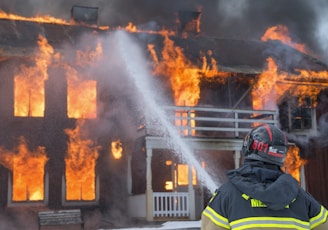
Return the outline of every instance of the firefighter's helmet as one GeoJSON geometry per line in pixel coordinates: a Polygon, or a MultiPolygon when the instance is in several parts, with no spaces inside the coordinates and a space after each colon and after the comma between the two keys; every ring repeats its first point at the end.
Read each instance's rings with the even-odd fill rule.
{"type": "Polygon", "coordinates": [[[245,159],[257,160],[277,165],[283,166],[286,155],[288,148],[288,143],[286,135],[280,129],[273,125],[269,124],[265,124],[258,126],[251,130],[246,136],[243,143],[242,149],[242,153],[245,159]]]}

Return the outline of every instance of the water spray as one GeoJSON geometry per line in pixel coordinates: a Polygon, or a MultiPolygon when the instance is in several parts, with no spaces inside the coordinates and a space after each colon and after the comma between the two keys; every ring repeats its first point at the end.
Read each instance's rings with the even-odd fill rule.
{"type": "Polygon", "coordinates": [[[133,40],[126,31],[120,30],[113,35],[118,42],[117,46],[118,52],[128,75],[134,82],[137,91],[140,95],[146,120],[146,123],[154,119],[157,121],[158,129],[162,131],[164,130],[164,137],[168,145],[172,151],[182,157],[187,163],[195,168],[197,172],[201,182],[210,192],[214,192],[218,186],[200,164],[195,157],[192,151],[183,140],[176,128],[169,120],[165,114],[165,112],[161,106],[157,104],[158,98],[162,98],[150,83],[151,81],[151,76],[147,67],[149,65],[144,57],[140,48],[133,40]]]}

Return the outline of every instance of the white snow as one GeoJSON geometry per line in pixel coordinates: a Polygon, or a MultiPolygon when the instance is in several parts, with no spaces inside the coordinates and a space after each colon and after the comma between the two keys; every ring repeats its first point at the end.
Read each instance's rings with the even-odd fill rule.
{"type": "MultiPolygon", "coordinates": [[[[171,221],[161,224],[161,226],[149,228],[150,227],[138,227],[124,228],[119,229],[121,230],[132,230],[136,229],[149,230],[171,230],[186,229],[190,228],[195,229],[200,229],[201,224],[200,220],[198,221],[171,221]]],[[[110,229],[98,229],[101,230],[112,230],[110,229]]]]}

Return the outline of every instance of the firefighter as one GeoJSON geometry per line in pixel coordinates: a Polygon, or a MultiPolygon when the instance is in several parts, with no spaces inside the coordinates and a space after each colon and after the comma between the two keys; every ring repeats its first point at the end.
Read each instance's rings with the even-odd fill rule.
{"type": "Polygon", "coordinates": [[[222,185],[215,191],[206,208],[203,210],[201,220],[201,230],[242,229],[263,229],[267,230],[288,229],[323,229],[328,230],[327,214],[327,210],[307,192],[299,186],[297,181],[290,175],[281,171],[288,148],[288,142],[285,134],[278,128],[272,125],[265,124],[258,126],[251,130],[244,140],[242,148],[242,155],[245,161],[240,168],[228,171],[227,174],[228,181],[222,185]]]}

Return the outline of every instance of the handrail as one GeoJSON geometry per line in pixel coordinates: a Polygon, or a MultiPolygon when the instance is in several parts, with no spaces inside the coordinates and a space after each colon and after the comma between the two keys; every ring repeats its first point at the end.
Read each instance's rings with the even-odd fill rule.
{"type": "Polygon", "coordinates": [[[156,217],[188,217],[189,215],[189,193],[187,192],[154,192],[153,195],[153,216],[156,217]]]}
{"type": "MultiPolygon", "coordinates": [[[[227,109],[211,107],[172,106],[166,106],[163,107],[167,117],[172,124],[176,127],[180,134],[186,137],[242,137],[253,127],[258,124],[263,123],[277,125],[278,123],[278,112],[273,110],[253,110],[231,109],[227,109]]],[[[156,122],[148,123],[146,127],[148,135],[154,135],[156,136],[163,135],[165,131],[159,130],[156,126],[156,122]]]]}

